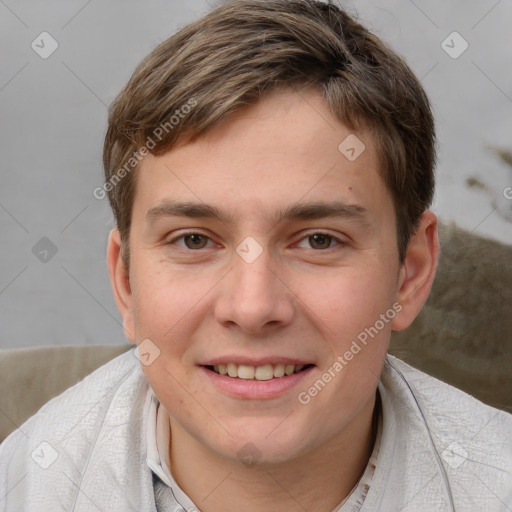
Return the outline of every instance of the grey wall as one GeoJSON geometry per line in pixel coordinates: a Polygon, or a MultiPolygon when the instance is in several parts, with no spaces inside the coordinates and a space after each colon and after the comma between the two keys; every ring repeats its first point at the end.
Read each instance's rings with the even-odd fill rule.
{"type": "MultiPolygon", "coordinates": [[[[0,348],[52,345],[117,344],[125,342],[120,319],[112,297],[105,260],[107,236],[114,223],[106,200],[96,200],[91,191],[102,183],[101,154],[108,105],[129,77],[135,66],[154,46],[179,28],[209,10],[207,1],[121,0],[100,1],[0,0],[0,159],[0,348]],[[41,32],[48,32],[59,46],[47,57],[54,43],[41,32]]],[[[512,239],[512,202],[503,192],[512,186],[512,171],[487,145],[512,150],[512,86],[511,45],[512,3],[505,1],[387,0],[363,0],[343,3],[350,11],[357,12],[363,21],[404,56],[421,79],[433,103],[437,119],[440,145],[437,194],[433,210],[444,220],[454,220],[467,229],[510,243],[512,239]],[[474,177],[481,186],[468,187],[466,179],[474,177]]]]}

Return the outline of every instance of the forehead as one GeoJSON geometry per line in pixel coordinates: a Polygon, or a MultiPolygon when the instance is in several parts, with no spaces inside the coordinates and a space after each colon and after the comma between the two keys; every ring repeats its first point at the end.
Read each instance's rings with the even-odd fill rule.
{"type": "Polygon", "coordinates": [[[232,221],[244,214],[250,214],[270,222],[287,215],[301,204],[337,201],[352,209],[352,213],[367,211],[370,216],[380,216],[379,207],[389,205],[391,198],[379,173],[378,160],[375,145],[369,134],[362,132],[354,133],[332,116],[317,90],[299,93],[286,91],[267,96],[256,104],[232,115],[194,141],[178,145],[162,156],[148,155],[142,162],[138,171],[135,205],[148,221],[154,220],[158,212],[162,213],[164,204],[174,201],[209,205],[203,211],[205,217],[223,217],[232,221]]]}

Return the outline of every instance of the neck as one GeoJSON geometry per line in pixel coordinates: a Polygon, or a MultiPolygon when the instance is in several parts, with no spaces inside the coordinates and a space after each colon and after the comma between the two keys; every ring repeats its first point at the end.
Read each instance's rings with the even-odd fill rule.
{"type": "Polygon", "coordinates": [[[374,411],[378,413],[374,394],[353,421],[326,443],[291,460],[276,464],[259,462],[252,466],[246,466],[239,461],[222,457],[206,448],[171,419],[172,441],[170,445],[170,461],[174,479],[183,490],[203,512],[224,512],[228,510],[242,510],[249,512],[265,510],[269,512],[286,510],[292,512],[330,512],[349,494],[358,481],[367,465],[375,443],[375,430],[374,411]]]}

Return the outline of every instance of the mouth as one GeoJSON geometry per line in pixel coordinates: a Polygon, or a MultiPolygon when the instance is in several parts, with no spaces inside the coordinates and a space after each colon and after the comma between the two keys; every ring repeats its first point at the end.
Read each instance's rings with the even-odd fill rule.
{"type": "Polygon", "coordinates": [[[306,371],[316,365],[312,364],[288,364],[284,363],[270,364],[271,363],[255,366],[231,363],[225,363],[227,364],[203,365],[204,368],[218,375],[234,379],[245,380],[266,381],[285,378],[306,371]]]}
{"type": "Polygon", "coordinates": [[[293,390],[297,389],[310,379],[318,367],[315,363],[310,363],[311,359],[302,359],[281,355],[269,355],[257,357],[249,355],[233,354],[202,361],[198,366],[208,383],[208,389],[219,391],[224,395],[237,399],[248,400],[268,400],[272,399],[285,400],[289,399],[293,390]]]}

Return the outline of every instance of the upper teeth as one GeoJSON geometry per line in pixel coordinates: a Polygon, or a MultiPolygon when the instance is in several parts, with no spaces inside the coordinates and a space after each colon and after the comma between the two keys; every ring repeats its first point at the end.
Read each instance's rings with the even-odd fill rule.
{"type": "Polygon", "coordinates": [[[304,368],[304,365],[267,364],[260,366],[239,365],[233,363],[214,365],[214,371],[222,375],[227,375],[234,378],[262,380],[269,380],[275,377],[282,377],[285,375],[290,375],[298,372],[304,368]]]}

